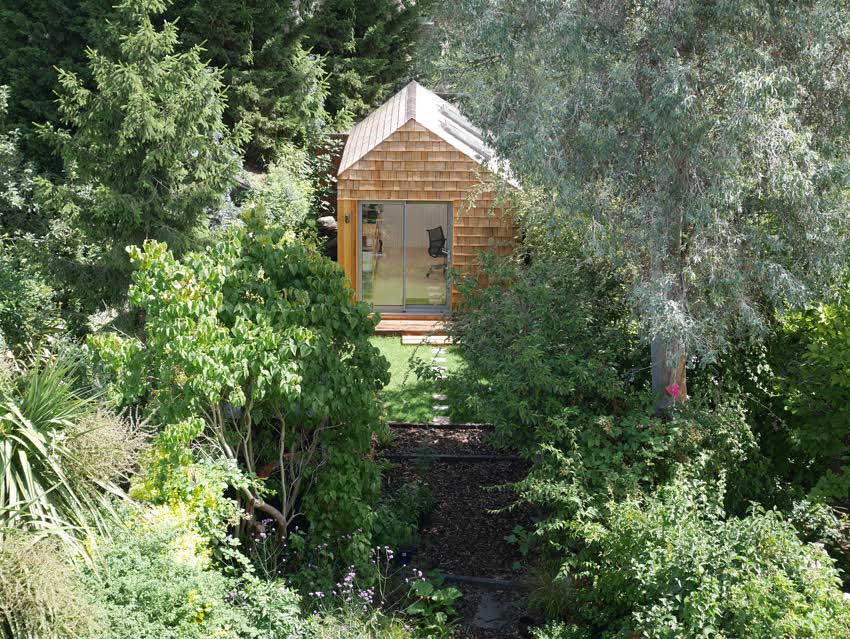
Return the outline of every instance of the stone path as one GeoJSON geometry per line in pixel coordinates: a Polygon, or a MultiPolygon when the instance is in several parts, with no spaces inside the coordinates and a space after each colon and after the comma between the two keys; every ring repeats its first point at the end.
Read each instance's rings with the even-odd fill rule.
{"type": "MultiPolygon", "coordinates": [[[[450,407],[446,402],[448,398],[444,393],[436,393],[432,397],[435,403],[431,406],[434,413],[432,419],[432,423],[436,425],[446,425],[450,424],[450,419],[449,415],[450,407]]],[[[432,350],[433,357],[432,362],[443,379],[447,374],[447,360],[442,346],[435,346],[432,350]]]]}

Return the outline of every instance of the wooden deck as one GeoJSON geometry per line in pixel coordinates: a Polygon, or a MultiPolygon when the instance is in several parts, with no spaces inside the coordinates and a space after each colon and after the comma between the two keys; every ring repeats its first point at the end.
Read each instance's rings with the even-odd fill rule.
{"type": "Polygon", "coordinates": [[[376,334],[383,335],[440,335],[444,334],[444,324],[442,319],[406,318],[382,317],[375,330],[376,334]]]}

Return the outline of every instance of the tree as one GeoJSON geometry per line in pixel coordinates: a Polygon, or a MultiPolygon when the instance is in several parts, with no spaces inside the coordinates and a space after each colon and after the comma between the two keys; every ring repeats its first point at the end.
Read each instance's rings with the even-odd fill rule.
{"type": "Polygon", "coordinates": [[[361,116],[380,103],[408,79],[411,71],[413,50],[417,43],[421,18],[431,5],[430,1],[396,0],[325,0],[316,3],[312,14],[307,20],[305,26],[307,41],[314,51],[324,56],[330,89],[326,103],[329,114],[342,119],[361,116]]]}
{"type": "MultiPolygon", "coordinates": [[[[58,77],[56,68],[60,67],[80,73],[84,72],[88,28],[95,15],[96,5],[89,0],[29,0],[25,2],[5,2],[0,9],[0,39],[4,44],[0,54],[0,84],[8,85],[12,91],[8,118],[11,128],[20,130],[24,150],[43,164],[50,164],[51,152],[37,137],[34,123],[58,123],[59,117],[54,92],[58,77]]],[[[101,7],[97,14],[104,13],[101,7]]]]}
{"type": "Polygon", "coordinates": [[[168,425],[203,418],[210,435],[226,454],[252,476],[267,476],[277,495],[269,499],[255,486],[241,486],[248,508],[262,511],[276,521],[278,532],[284,535],[295,517],[305,513],[314,530],[370,531],[373,514],[366,500],[378,491],[378,470],[369,458],[372,431],[382,409],[376,393],[386,383],[388,364],[369,341],[375,326],[368,305],[353,301],[341,269],[280,224],[269,224],[262,211],[248,210],[243,226],[236,225],[213,246],[177,261],[163,244],[151,240],[130,250],[135,268],[129,299],[146,312],[145,341],[104,332],[90,339],[112,383],[117,401],[126,406],[144,404],[168,425]]]}
{"type": "Polygon", "coordinates": [[[59,71],[59,111],[67,130],[44,126],[44,134],[57,143],[66,168],[66,182],[56,187],[42,180],[42,202],[70,218],[72,226],[79,226],[93,244],[105,247],[107,266],[112,268],[118,280],[111,290],[123,290],[129,270],[124,247],[150,238],[167,239],[175,249],[186,245],[208,212],[219,204],[240,166],[239,148],[244,133],[239,129],[230,131],[222,120],[226,102],[220,72],[206,67],[199,46],[180,53],[177,25],[166,21],[157,29],[152,16],[167,8],[164,0],[126,0],[116,7],[115,18],[105,31],[109,40],[102,47],[106,54],[90,48],[87,53],[89,71],[94,83],[91,89],[78,74],[64,70],[59,71]]]}
{"type": "Polygon", "coordinates": [[[327,82],[321,59],[304,47],[301,21],[296,3],[273,0],[257,0],[248,3],[232,0],[177,0],[167,14],[179,19],[185,44],[204,47],[212,65],[222,70],[222,78],[229,91],[229,103],[225,116],[230,125],[242,121],[250,127],[251,133],[246,148],[246,157],[252,163],[264,165],[274,160],[276,146],[282,142],[301,144],[309,143],[327,124],[327,116],[324,106],[327,95],[327,82]]]}
{"type": "Polygon", "coordinates": [[[489,132],[496,149],[528,183],[550,190],[557,213],[548,206],[525,222],[555,229],[563,223],[582,229],[588,246],[633,269],[632,299],[652,346],[652,385],[662,411],[686,391],[686,368],[695,358],[710,359],[729,342],[764,327],[764,311],[802,303],[838,274],[846,263],[848,230],[848,149],[850,145],[850,10],[843,1],[705,2],[698,0],[642,2],[462,0],[445,4],[438,35],[447,50],[440,64],[449,85],[459,91],[470,115],[489,132]]]}

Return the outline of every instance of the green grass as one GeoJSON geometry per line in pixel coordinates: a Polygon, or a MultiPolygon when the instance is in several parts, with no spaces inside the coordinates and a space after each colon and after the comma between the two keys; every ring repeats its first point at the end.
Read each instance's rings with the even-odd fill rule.
{"type": "MultiPolygon", "coordinates": [[[[450,406],[449,414],[455,422],[463,417],[460,411],[462,403],[450,395],[447,401],[435,402],[431,396],[436,393],[450,393],[438,382],[418,378],[410,368],[410,362],[414,355],[419,359],[430,364],[434,364],[433,346],[426,344],[415,346],[402,345],[400,337],[373,337],[370,342],[378,348],[390,363],[390,383],[381,391],[387,413],[387,419],[391,421],[416,422],[430,422],[435,413],[432,408],[435,403],[446,404],[450,406]]],[[[448,360],[445,364],[449,375],[457,371],[463,362],[453,353],[451,347],[442,346],[442,356],[448,360]]]]}

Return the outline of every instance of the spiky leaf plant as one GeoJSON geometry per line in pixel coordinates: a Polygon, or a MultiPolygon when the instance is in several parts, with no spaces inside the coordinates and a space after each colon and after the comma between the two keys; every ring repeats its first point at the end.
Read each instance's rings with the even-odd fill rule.
{"type": "Polygon", "coordinates": [[[76,543],[94,532],[107,533],[114,511],[111,505],[112,498],[123,494],[117,482],[133,462],[143,439],[126,421],[101,409],[95,394],[81,384],[70,359],[43,357],[0,383],[0,528],[27,528],[38,532],[58,534],[68,542],[76,543]]]}

